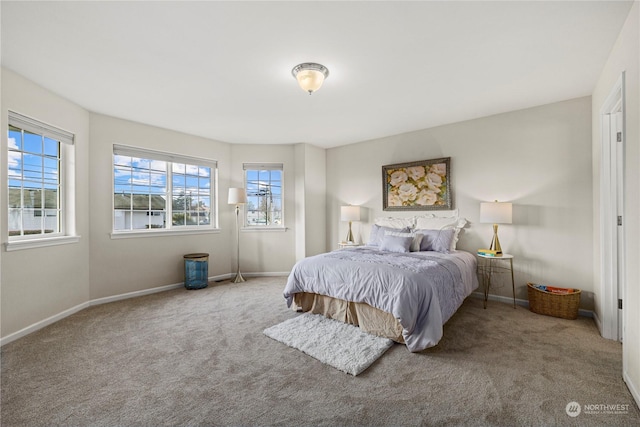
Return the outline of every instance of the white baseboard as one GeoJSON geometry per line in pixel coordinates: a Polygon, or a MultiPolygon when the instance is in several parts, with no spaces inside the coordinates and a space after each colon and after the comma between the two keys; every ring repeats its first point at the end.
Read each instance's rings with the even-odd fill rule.
{"type": "MultiPolygon", "coordinates": [[[[291,273],[289,272],[274,272],[252,273],[244,273],[243,271],[242,275],[246,277],[286,277],[291,273]]],[[[232,278],[235,275],[231,274],[232,278]]]]}
{"type": "Polygon", "coordinates": [[[183,283],[179,283],[175,284],[167,285],[164,286],[126,293],[112,296],[95,299],[89,301],[89,305],[92,306],[104,304],[126,299],[128,299],[170,290],[179,288],[185,285],[183,283]]]}
{"type": "MultiPolygon", "coordinates": [[[[82,303],[35,323],[7,336],[0,339],[0,347],[52,324],[69,316],[89,307],[142,296],[153,294],[183,287],[185,282],[172,284],[148,289],[95,299],[82,303]]],[[[263,273],[241,273],[246,277],[271,277],[288,276],[290,272],[267,272],[263,273]]],[[[211,282],[216,282],[226,280],[234,277],[236,273],[228,273],[207,278],[211,282]]]]}
{"type": "Polygon", "coordinates": [[[593,318],[597,328],[601,336],[603,336],[602,322],[597,313],[597,312],[594,311],[593,314],[593,318]]]}
{"type": "Polygon", "coordinates": [[[18,331],[0,339],[0,346],[2,346],[18,339],[43,328],[67,317],[91,306],[90,302],[86,302],[63,311],[63,312],[57,314],[35,323],[18,331]]]}
{"type": "Polygon", "coordinates": [[[638,407],[640,407],[640,391],[637,386],[636,386],[628,375],[626,371],[623,370],[623,378],[638,407]]]}
{"type": "MultiPolygon", "coordinates": [[[[488,294],[488,301],[497,301],[510,304],[513,304],[513,298],[504,296],[494,295],[488,294]]],[[[589,310],[579,309],[577,313],[581,316],[594,318],[594,312],[589,310]]],[[[524,307],[529,308],[529,301],[521,299],[516,299],[516,304],[524,307]]],[[[484,292],[475,292],[470,295],[475,298],[484,299],[484,292]]]]}

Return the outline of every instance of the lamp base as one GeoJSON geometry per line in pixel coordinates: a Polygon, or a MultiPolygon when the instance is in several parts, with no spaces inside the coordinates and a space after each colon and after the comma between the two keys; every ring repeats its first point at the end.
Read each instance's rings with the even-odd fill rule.
{"type": "Polygon", "coordinates": [[[498,227],[497,223],[493,225],[494,233],[489,249],[497,252],[495,253],[497,254],[502,254],[501,246],[499,241],[497,232],[498,228],[498,227]]]}
{"type": "Polygon", "coordinates": [[[353,222],[349,221],[349,227],[348,232],[346,238],[346,242],[349,243],[354,243],[354,239],[352,231],[352,223],[353,222]]]}
{"type": "Polygon", "coordinates": [[[232,282],[233,283],[241,283],[246,281],[243,277],[239,270],[232,282]]]}

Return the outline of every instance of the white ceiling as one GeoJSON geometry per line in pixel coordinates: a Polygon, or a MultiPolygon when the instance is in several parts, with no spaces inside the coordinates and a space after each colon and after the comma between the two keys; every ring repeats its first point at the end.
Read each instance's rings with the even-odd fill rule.
{"type": "Polygon", "coordinates": [[[261,143],[272,144],[305,142],[326,148],[583,96],[590,94],[633,2],[625,1],[578,1],[362,2],[245,2],[241,1],[223,2],[15,2],[1,1],[2,65],[92,111],[232,143],[261,143]],[[331,73],[322,88],[311,96],[300,90],[290,71],[297,63],[318,62],[328,67],[331,73]]]}

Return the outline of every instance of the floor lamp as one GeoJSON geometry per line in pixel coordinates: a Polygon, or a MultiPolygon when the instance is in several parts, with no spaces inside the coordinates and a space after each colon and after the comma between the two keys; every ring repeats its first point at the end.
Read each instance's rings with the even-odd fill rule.
{"type": "Polygon", "coordinates": [[[237,247],[237,272],[235,277],[232,283],[240,283],[245,281],[240,271],[240,249],[239,232],[240,228],[239,217],[240,205],[246,203],[246,193],[244,188],[229,188],[228,200],[228,204],[235,205],[236,221],[237,247]]]}

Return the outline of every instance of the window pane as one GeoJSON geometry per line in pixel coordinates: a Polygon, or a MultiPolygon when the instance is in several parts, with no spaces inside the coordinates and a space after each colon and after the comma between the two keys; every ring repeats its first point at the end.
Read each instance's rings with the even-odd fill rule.
{"type": "Polygon", "coordinates": [[[58,191],[56,190],[49,190],[45,189],[44,191],[45,197],[45,206],[43,207],[50,209],[58,209],[59,205],[58,191]]]}
{"type": "Polygon", "coordinates": [[[39,154],[43,154],[43,136],[39,135],[26,131],[24,131],[24,147],[23,151],[31,153],[39,154]]]}
{"type": "Polygon", "coordinates": [[[59,142],[50,138],[45,137],[44,140],[44,153],[45,155],[57,158],[59,154],[59,142]]]}
{"type": "Polygon", "coordinates": [[[151,160],[133,157],[132,156],[131,161],[132,167],[142,170],[149,170],[150,168],[150,161],[151,160]]]}
{"type": "Polygon", "coordinates": [[[130,210],[131,209],[131,205],[132,197],[131,193],[116,193],[118,194],[114,194],[114,208],[118,210],[122,209],[126,210],[130,210]]]}
{"type": "Polygon", "coordinates": [[[131,157],[127,156],[118,155],[114,155],[114,165],[126,166],[131,167],[132,160],[131,157]]]}
{"type": "Polygon", "coordinates": [[[174,212],[172,216],[172,225],[177,226],[184,226],[186,223],[186,216],[185,212],[180,212],[178,213],[174,212]]]}
{"type": "Polygon", "coordinates": [[[22,226],[24,235],[42,234],[42,211],[33,209],[23,209],[22,220],[22,226]]]}
{"type": "Polygon", "coordinates": [[[186,174],[194,176],[198,176],[199,174],[199,167],[195,165],[186,164],[185,166],[186,174]]]}
{"type": "Polygon", "coordinates": [[[24,166],[23,173],[23,177],[26,179],[36,180],[41,182],[43,179],[43,157],[29,154],[25,154],[23,157],[24,166]]]}
{"type": "Polygon", "coordinates": [[[178,175],[174,174],[172,179],[173,185],[173,192],[174,194],[179,193],[184,193],[186,184],[186,177],[183,175],[178,175]]]}
{"type": "Polygon", "coordinates": [[[186,178],[186,191],[189,192],[197,192],[198,190],[198,177],[188,176],[186,178]]]}
{"type": "Polygon", "coordinates": [[[55,209],[46,209],[44,212],[45,216],[44,219],[44,223],[45,233],[50,233],[54,232],[59,229],[59,210],[55,209]]]}
{"type": "Polygon", "coordinates": [[[20,129],[13,126],[9,125],[8,136],[8,150],[22,150],[22,134],[20,129]]]}
{"type": "Polygon", "coordinates": [[[8,212],[8,226],[9,236],[20,236],[22,228],[21,223],[22,225],[22,220],[21,209],[12,209],[10,208],[8,212]]]}
{"type": "Polygon", "coordinates": [[[173,173],[184,174],[185,174],[185,164],[177,163],[173,163],[172,165],[172,169],[173,173]]]}
{"type": "Polygon", "coordinates": [[[7,156],[8,166],[8,179],[17,178],[22,178],[22,163],[23,165],[22,156],[23,156],[21,152],[9,151],[7,156]]]}

